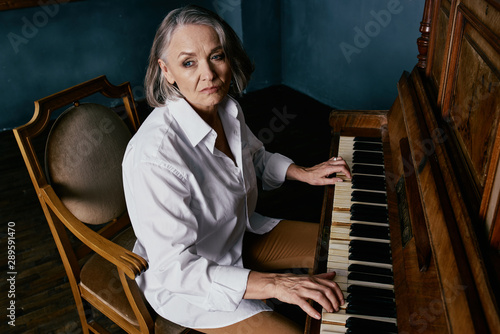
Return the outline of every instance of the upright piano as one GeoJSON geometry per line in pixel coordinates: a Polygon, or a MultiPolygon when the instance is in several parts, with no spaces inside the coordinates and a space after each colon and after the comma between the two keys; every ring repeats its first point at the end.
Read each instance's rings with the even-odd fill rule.
{"type": "Polygon", "coordinates": [[[307,319],[305,333],[500,333],[499,299],[500,271],[500,42],[500,0],[426,0],[420,30],[418,63],[410,73],[404,72],[397,84],[398,95],[389,111],[332,111],[330,118],[332,133],[331,156],[342,156],[351,166],[352,178],[326,188],[314,272],[336,271],[336,281],[344,292],[346,303],[339,312],[329,313],[314,305],[323,315],[321,320],[307,319]]]}

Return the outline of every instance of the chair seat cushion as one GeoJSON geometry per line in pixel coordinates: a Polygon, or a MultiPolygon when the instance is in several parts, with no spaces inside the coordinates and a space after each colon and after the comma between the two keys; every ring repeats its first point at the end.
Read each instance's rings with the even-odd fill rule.
{"type": "MultiPolygon", "coordinates": [[[[83,265],[80,276],[81,286],[105,302],[112,309],[118,314],[135,326],[139,325],[121,284],[118,272],[115,266],[96,253],[83,265]]],[[[155,326],[155,333],[182,333],[187,329],[156,315],[155,326]]],[[[129,250],[133,248],[136,238],[131,227],[129,227],[118,235],[112,241],[129,250]]]]}

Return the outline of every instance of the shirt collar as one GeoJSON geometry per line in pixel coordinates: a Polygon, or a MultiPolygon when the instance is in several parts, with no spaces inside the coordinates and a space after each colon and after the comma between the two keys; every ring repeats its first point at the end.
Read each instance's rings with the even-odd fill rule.
{"type": "Polygon", "coordinates": [[[197,146],[213,129],[207,124],[189,104],[184,98],[179,98],[168,103],[168,107],[172,115],[186,135],[190,142],[193,147],[197,146]]]}
{"type": "MultiPolygon", "coordinates": [[[[212,151],[215,144],[215,140],[216,136],[215,132],[198,114],[184,98],[180,98],[175,100],[169,101],[168,107],[172,115],[186,135],[193,147],[197,146],[202,140],[210,134],[213,133],[209,138],[210,143],[207,143],[207,147],[212,151]]],[[[231,98],[227,96],[219,105],[218,109],[220,113],[225,113],[237,119],[238,111],[236,102],[231,98]]]]}

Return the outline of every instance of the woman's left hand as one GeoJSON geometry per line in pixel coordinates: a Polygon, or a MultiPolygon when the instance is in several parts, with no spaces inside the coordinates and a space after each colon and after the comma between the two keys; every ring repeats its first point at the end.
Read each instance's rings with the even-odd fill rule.
{"type": "Polygon", "coordinates": [[[351,179],[350,169],[346,162],[340,157],[333,157],[328,160],[312,167],[303,167],[293,164],[290,165],[287,171],[287,179],[301,181],[313,185],[331,185],[344,180],[339,177],[331,177],[332,174],[337,173],[343,173],[347,179],[351,179]]]}

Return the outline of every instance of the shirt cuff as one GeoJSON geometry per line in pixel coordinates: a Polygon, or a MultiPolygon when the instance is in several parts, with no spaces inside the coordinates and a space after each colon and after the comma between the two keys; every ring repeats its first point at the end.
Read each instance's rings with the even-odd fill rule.
{"type": "Polygon", "coordinates": [[[262,184],[264,190],[271,190],[280,187],[285,180],[288,167],[294,162],[292,160],[278,153],[274,153],[267,162],[264,172],[262,176],[262,184]]]}
{"type": "Polygon", "coordinates": [[[215,266],[208,269],[210,271],[209,276],[213,277],[213,279],[208,297],[206,303],[208,311],[232,311],[236,310],[242,299],[246,290],[248,278],[250,270],[238,267],[230,266],[215,266]]]}

